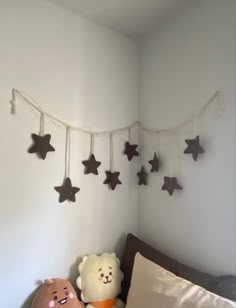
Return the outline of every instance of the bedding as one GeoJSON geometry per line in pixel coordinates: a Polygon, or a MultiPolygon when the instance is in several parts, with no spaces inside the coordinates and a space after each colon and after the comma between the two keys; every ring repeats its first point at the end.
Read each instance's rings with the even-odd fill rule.
{"type": "Polygon", "coordinates": [[[212,293],[199,286],[173,274],[162,267],[145,258],[140,253],[136,253],[131,283],[126,308],[141,308],[145,307],[152,308],[209,308],[236,308],[236,303],[212,293]]]}
{"type": "Polygon", "coordinates": [[[212,292],[236,302],[236,276],[229,275],[225,275],[225,276],[216,277],[211,285],[210,284],[209,290],[212,292]]]}
{"type": "Polygon", "coordinates": [[[155,249],[132,234],[128,234],[126,241],[123,258],[121,262],[121,269],[124,274],[124,279],[122,283],[122,289],[121,298],[125,303],[127,299],[128,290],[129,292],[131,278],[135,255],[138,251],[145,257],[150,260],[176,275],[185,279],[208,290],[221,296],[236,302],[236,276],[225,276],[217,277],[204,273],[185,265],[155,249]]]}
{"type": "Polygon", "coordinates": [[[159,251],[155,249],[132,234],[128,234],[126,241],[126,244],[123,257],[121,264],[121,269],[124,274],[124,279],[122,283],[122,290],[121,297],[126,303],[127,295],[129,290],[133,267],[135,255],[139,251],[143,256],[171,272],[194,283],[207,289],[212,288],[215,277],[209,274],[203,273],[181,263],[176,260],[171,258],[159,251]]]}

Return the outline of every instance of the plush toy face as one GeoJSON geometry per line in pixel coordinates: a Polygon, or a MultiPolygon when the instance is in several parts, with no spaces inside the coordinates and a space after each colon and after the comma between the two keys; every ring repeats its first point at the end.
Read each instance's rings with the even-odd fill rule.
{"type": "Polygon", "coordinates": [[[80,290],[81,288],[81,297],[84,302],[96,302],[114,298],[120,293],[121,289],[121,282],[123,278],[123,274],[120,270],[119,265],[120,265],[119,261],[114,254],[104,254],[100,256],[92,255],[85,257],[82,262],[79,266],[80,275],[77,280],[77,285],[80,290]]]}
{"type": "Polygon", "coordinates": [[[47,279],[43,285],[39,289],[33,301],[31,308],[57,308],[61,307],[66,308],[82,308],[83,306],[78,300],[74,289],[70,283],[66,280],[60,279],[47,279]]]}

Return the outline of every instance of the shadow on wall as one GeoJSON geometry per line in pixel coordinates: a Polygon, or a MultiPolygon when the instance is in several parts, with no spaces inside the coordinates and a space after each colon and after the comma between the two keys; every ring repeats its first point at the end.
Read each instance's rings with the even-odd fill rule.
{"type": "Polygon", "coordinates": [[[30,308],[34,297],[37,291],[42,283],[42,281],[36,281],[36,285],[39,286],[29,295],[21,306],[20,308],[30,308]]]}
{"type": "Polygon", "coordinates": [[[117,255],[117,257],[121,260],[123,258],[124,250],[125,247],[127,234],[126,233],[122,233],[119,238],[116,245],[115,246],[115,251],[117,255]]]}
{"type": "Polygon", "coordinates": [[[78,257],[75,261],[71,266],[69,270],[69,275],[68,280],[70,281],[74,288],[76,292],[79,299],[80,300],[81,300],[80,293],[81,293],[77,286],[76,285],[76,280],[79,275],[78,267],[81,261],[82,261],[82,257],[78,257]]]}

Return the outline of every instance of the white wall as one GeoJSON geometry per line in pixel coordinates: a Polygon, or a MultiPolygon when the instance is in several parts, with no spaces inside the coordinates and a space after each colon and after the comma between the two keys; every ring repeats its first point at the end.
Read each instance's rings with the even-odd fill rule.
{"type": "MultiPolygon", "coordinates": [[[[0,58],[0,95],[1,105],[0,120],[1,160],[0,165],[1,175],[0,182],[2,202],[0,211],[1,275],[1,307],[28,307],[30,302],[25,299],[34,290],[37,279],[56,276],[76,278],[78,258],[86,253],[116,250],[121,252],[123,235],[128,232],[138,233],[138,219],[142,237],[170,255],[198,268],[215,274],[236,273],[235,148],[235,1],[209,0],[189,1],[189,5],[144,39],[141,44],[141,76],[139,65],[139,56],[136,44],[120,35],[63,10],[45,1],[9,0],[0,2],[0,35],[1,39],[0,58]],[[98,137],[95,142],[96,157],[103,163],[98,177],[84,175],[81,161],[89,155],[89,139],[81,134],[72,133],[72,145],[71,176],[73,183],[81,188],[75,204],[58,204],[58,195],[52,187],[61,184],[64,172],[64,130],[46,122],[46,131],[52,134],[52,143],[56,149],[56,153],[49,153],[45,162],[26,152],[31,142],[30,134],[38,131],[38,117],[20,101],[17,106],[17,117],[10,115],[9,97],[12,87],[20,88],[35,97],[43,108],[70,123],[99,131],[124,126],[138,118],[138,99],[140,94],[140,119],[150,127],[167,127],[178,124],[200,107],[216,90],[224,89],[227,108],[223,118],[216,118],[214,108],[203,118],[198,127],[206,153],[195,164],[189,156],[179,155],[174,160],[174,172],[184,186],[184,191],[171,197],[161,190],[163,176],[168,173],[169,153],[176,151],[173,138],[163,138],[161,144],[163,167],[159,174],[151,175],[149,187],[139,187],[140,211],[138,218],[136,175],[137,163],[130,164],[121,152],[127,135],[119,133],[115,138],[115,164],[121,175],[122,185],[113,193],[102,183],[104,179],[104,170],[108,168],[108,138],[98,137]],[[139,77],[142,85],[139,89],[139,77]]],[[[145,135],[143,157],[146,165],[156,148],[157,140],[145,135]]],[[[187,127],[188,133],[181,131],[178,140],[179,154],[185,149],[184,139],[191,137],[191,127],[187,127]]]]}
{"type": "MultiPolygon", "coordinates": [[[[236,222],[235,199],[235,68],[235,38],[236,34],[235,19],[235,0],[201,0],[197,1],[189,1],[188,6],[142,40],[142,76],[140,114],[142,121],[149,126],[158,128],[174,126],[186,119],[202,106],[213,94],[217,90],[225,90],[226,111],[222,118],[217,118],[214,107],[197,124],[205,151],[198,161],[194,162],[190,156],[182,154],[186,146],[184,139],[191,138],[191,126],[179,132],[177,145],[174,137],[162,137],[161,142],[161,150],[163,162],[162,171],[158,174],[152,174],[150,178],[150,186],[141,188],[140,195],[141,200],[140,211],[142,237],[166,253],[202,270],[215,274],[236,273],[236,222]],[[179,154],[174,156],[173,173],[179,178],[179,182],[184,186],[184,190],[175,194],[170,198],[166,192],[161,191],[164,175],[169,175],[170,153],[179,154]]],[[[144,159],[148,169],[146,161],[150,159],[157,148],[157,138],[150,136],[146,138],[144,159]]]]}
{"type": "Polygon", "coordinates": [[[45,162],[26,152],[31,142],[30,134],[39,130],[38,116],[20,102],[17,105],[17,117],[10,115],[9,102],[11,89],[15,87],[29,93],[39,101],[42,108],[72,124],[97,130],[106,130],[126,125],[137,119],[138,70],[138,58],[136,44],[120,35],[70,13],[46,1],[16,0],[0,1],[0,35],[1,39],[0,58],[0,98],[1,104],[0,121],[1,159],[0,163],[1,219],[0,239],[1,245],[1,307],[17,308],[21,306],[27,297],[36,287],[35,282],[46,277],[70,277],[74,279],[77,274],[78,257],[87,253],[117,250],[119,254],[122,244],[121,237],[129,231],[137,232],[137,190],[135,182],[135,164],[130,164],[122,153],[126,134],[118,134],[115,138],[115,168],[120,171],[122,183],[114,192],[108,190],[107,186],[103,184],[105,172],[109,165],[108,146],[108,138],[100,137],[95,140],[95,150],[97,158],[102,161],[99,176],[84,176],[81,161],[87,158],[89,153],[89,140],[85,135],[72,133],[72,141],[71,176],[73,184],[80,187],[76,204],[58,204],[58,193],[52,188],[62,183],[64,172],[64,156],[65,130],[46,122],[46,132],[52,133],[52,144],[56,149],[56,153],[49,153],[45,162]]]}

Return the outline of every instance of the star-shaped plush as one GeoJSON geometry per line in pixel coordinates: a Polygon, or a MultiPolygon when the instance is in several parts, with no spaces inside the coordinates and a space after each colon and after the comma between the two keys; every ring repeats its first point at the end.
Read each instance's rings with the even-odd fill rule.
{"type": "Polygon", "coordinates": [[[162,187],[162,191],[163,190],[169,191],[168,192],[171,197],[172,195],[175,189],[176,190],[180,190],[184,189],[178,184],[176,177],[164,177],[164,183],[162,187]]]}
{"type": "Polygon", "coordinates": [[[116,172],[106,171],[106,178],[104,182],[102,183],[107,184],[108,184],[112,190],[116,190],[115,189],[118,184],[122,184],[118,177],[119,177],[120,173],[121,172],[116,172]]]}
{"type": "Polygon", "coordinates": [[[158,157],[157,156],[156,152],[154,153],[154,157],[153,159],[149,161],[149,165],[150,163],[152,167],[151,168],[151,172],[158,172],[159,170],[159,165],[160,161],[158,157]]]}
{"type": "Polygon", "coordinates": [[[61,186],[55,187],[55,190],[60,194],[59,198],[59,202],[61,203],[67,200],[70,201],[74,202],[76,201],[75,194],[79,192],[80,190],[80,188],[72,186],[71,180],[68,176],[64,181],[63,185],[61,186]]]}
{"type": "Polygon", "coordinates": [[[204,149],[202,148],[200,144],[200,139],[198,135],[196,138],[192,139],[186,139],[185,141],[188,146],[185,150],[184,153],[187,154],[192,154],[194,161],[197,161],[198,157],[198,155],[204,153],[204,149]]]}
{"type": "Polygon", "coordinates": [[[126,142],[125,145],[124,154],[127,155],[128,160],[131,161],[134,156],[139,156],[139,154],[136,149],[137,149],[138,145],[134,144],[135,145],[132,145],[128,142],[126,142]]]}
{"type": "Polygon", "coordinates": [[[85,167],[84,173],[86,174],[90,174],[91,173],[97,175],[98,175],[98,171],[97,169],[101,164],[102,163],[98,161],[97,162],[95,157],[94,154],[91,154],[88,160],[82,162],[82,163],[85,167]]]}
{"type": "Polygon", "coordinates": [[[45,159],[48,152],[52,152],[55,151],[55,150],[50,143],[51,135],[49,134],[43,135],[43,136],[35,134],[32,134],[31,136],[33,140],[34,144],[28,149],[28,153],[36,153],[38,154],[40,158],[45,159]]]}
{"type": "Polygon", "coordinates": [[[142,165],[140,172],[137,173],[138,178],[139,176],[139,180],[138,184],[141,185],[147,185],[147,176],[148,176],[147,172],[146,172],[144,167],[142,165]]]}

